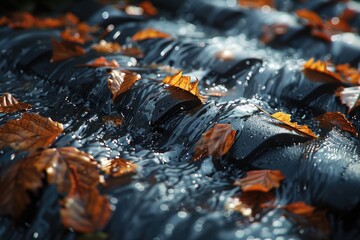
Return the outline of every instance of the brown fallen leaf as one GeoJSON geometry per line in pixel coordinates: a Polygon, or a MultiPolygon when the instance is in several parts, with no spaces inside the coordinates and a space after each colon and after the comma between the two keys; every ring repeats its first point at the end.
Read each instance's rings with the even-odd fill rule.
{"type": "Polygon", "coordinates": [[[137,165],[125,159],[121,158],[113,158],[115,159],[105,160],[107,161],[102,161],[101,167],[104,172],[108,175],[113,177],[117,177],[136,173],[136,171],[137,165]]]}
{"type": "Polygon", "coordinates": [[[254,8],[260,8],[264,6],[269,6],[273,8],[275,8],[275,4],[274,0],[238,0],[238,4],[243,7],[254,8]]]}
{"type": "Polygon", "coordinates": [[[346,119],[345,115],[339,112],[327,112],[323,114],[314,118],[316,120],[320,122],[321,127],[326,129],[330,129],[335,126],[339,128],[344,131],[346,131],[354,135],[354,136],[358,136],[358,134],[355,128],[352,124],[352,123],[347,120],[349,119],[346,119]]]}
{"type": "Polygon", "coordinates": [[[97,52],[102,53],[106,53],[110,54],[114,53],[118,53],[122,51],[121,45],[115,42],[108,42],[104,40],[101,40],[99,43],[92,45],[91,49],[97,52]]]}
{"type": "Polygon", "coordinates": [[[100,176],[98,171],[97,162],[92,156],[73,147],[65,147],[61,148],[52,148],[37,152],[29,156],[28,159],[32,161],[34,166],[39,173],[46,172],[47,183],[57,185],[58,192],[64,195],[71,194],[76,191],[79,195],[85,194],[88,190],[96,187],[100,180],[100,176]]]}
{"type": "Polygon", "coordinates": [[[310,215],[314,212],[315,208],[306,204],[307,203],[301,202],[296,202],[289,204],[283,207],[282,208],[292,213],[299,215],[304,215],[302,216],[310,215]]]}
{"type": "Polygon", "coordinates": [[[100,67],[115,68],[119,68],[120,66],[118,62],[114,59],[110,61],[108,60],[104,57],[100,57],[95,59],[90,63],[86,64],[78,65],[80,67],[91,67],[96,68],[100,67]]]}
{"type": "Polygon", "coordinates": [[[31,161],[26,160],[22,159],[14,163],[10,166],[4,171],[0,175],[0,189],[2,189],[0,192],[0,215],[11,215],[14,219],[18,219],[22,216],[25,209],[30,204],[31,200],[29,193],[35,193],[41,188],[43,184],[42,179],[42,175],[38,173],[35,167],[33,166],[31,161]]]}
{"type": "Polygon", "coordinates": [[[265,44],[269,44],[270,43],[274,40],[280,36],[281,36],[288,32],[289,28],[290,27],[286,24],[280,23],[279,24],[275,24],[265,25],[262,29],[262,34],[260,38],[260,41],[265,44]]]}
{"type": "Polygon", "coordinates": [[[94,231],[101,230],[106,225],[110,218],[112,211],[108,199],[100,194],[101,193],[95,188],[89,190],[85,196],[81,196],[78,194],[73,194],[65,198],[61,203],[62,207],[60,211],[61,215],[61,219],[64,226],[73,229],[78,232],[87,233],[96,232],[94,231]]]}
{"type": "Polygon", "coordinates": [[[132,47],[128,46],[130,47],[123,47],[121,51],[121,55],[122,53],[123,55],[137,58],[143,58],[144,56],[144,54],[141,49],[137,48],[138,47],[130,46],[132,47]]]}
{"type": "Polygon", "coordinates": [[[20,102],[9,93],[4,93],[0,98],[0,113],[9,113],[16,112],[22,110],[26,110],[30,108],[31,106],[31,104],[20,102]]]}
{"type": "Polygon", "coordinates": [[[271,115],[271,116],[276,119],[289,126],[295,130],[311,137],[316,138],[318,138],[317,137],[309,127],[305,125],[304,126],[300,126],[295,122],[291,122],[291,116],[292,115],[281,112],[277,112],[271,115]]]}
{"type": "Polygon", "coordinates": [[[63,130],[63,126],[61,123],[55,122],[48,118],[43,117],[38,114],[23,113],[22,118],[14,120],[10,120],[0,127],[0,148],[8,147],[9,146],[16,150],[25,150],[31,152],[36,151],[37,149],[49,147],[52,143],[63,130]]]}
{"type": "Polygon", "coordinates": [[[172,37],[168,34],[160,31],[156,29],[150,28],[146,28],[134,34],[131,39],[133,41],[140,41],[148,39],[159,38],[168,38],[172,37]]]}
{"type": "Polygon", "coordinates": [[[144,13],[145,14],[149,16],[156,16],[158,14],[158,10],[157,9],[150,1],[144,1],[140,2],[138,6],[142,8],[144,13]]]}
{"type": "Polygon", "coordinates": [[[346,87],[348,88],[341,87],[336,90],[336,96],[340,98],[342,104],[346,105],[349,109],[349,113],[350,112],[357,107],[360,106],[360,86],[355,86],[357,87],[346,87]]]}
{"type": "Polygon", "coordinates": [[[198,78],[195,82],[191,82],[191,77],[189,76],[182,76],[182,71],[179,71],[178,73],[172,76],[167,76],[163,79],[163,83],[172,86],[183,89],[184,90],[194,95],[203,103],[205,103],[207,99],[207,97],[206,96],[202,96],[199,92],[198,85],[198,78]]]}
{"type": "Polygon", "coordinates": [[[1,18],[0,16],[0,26],[7,25],[9,21],[9,20],[6,16],[2,16],[1,18]]]}
{"type": "Polygon", "coordinates": [[[268,192],[274,188],[278,188],[280,186],[280,182],[286,177],[278,170],[252,170],[254,171],[249,171],[247,172],[247,176],[236,181],[235,181],[234,185],[240,186],[243,192],[255,191],[268,192]]]}
{"type": "Polygon", "coordinates": [[[295,14],[299,17],[306,20],[308,25],[312,27],[321,28],[325,28],[323,21],[320,16],[316,13],[307,9],[300,9],[296,11],[295,14]]]}
{"type": "Polygon", "coordinates": [[[351,68],[349,64],[340,64],[335,67],[336,71],[340,76],[342,78],[342,82],[347,83],[351,83],[355,85],[360,85],[360,73],[358,69],[352,68],[351,68]]]}
{"type": "Polygon", "coordinates": [[[63,42],[65,41],[58,42],[57,40],[53,39],[51,39],[51,41],[53,48],[52,55],[52,59],[55,63],[55,61],[59,61],[66,60],[73,57],[78,56],[84,55],[86,53],[85,49],[72,42],[63,42]]]}
{"type": "Polygon", "coordinates": [[[12,15],[9,20],[8,25],[8,27],[16,29],[29,29],[34,27],[35,22],[35,18],[31,13],[27,12],[19,12],[12,14],[12,15]]]}
{"type": "Polygon", "coordinates": [[[215,158],[219,158],[227,153],[233,144],[235,139],[236,131],[232,128],[231,124],[215,124],[212,128],[203,134],[198,142],[196,143],[194,151],[193,160],[197,161],[206,156],[211,156],[215,158]]]}
{"type": "Polygon", "coordinates": [[[130,89],[135,83],[137,81],[141,78],[138,74],[131,72],[126,72],[118,70],[112,70],[110,73],[111,76],[108,80],[108,87],[112,95],[112,99],[114,103],[116,99],[116,98],[122,94],[130,89]]]}
{"type": "Polygon", "coordinates": [[[329,64],[330,63],[323,62],[319,60],[315,62],[314,58],[311,58],[305,63],[303,67],[303,71],[306,77],[313,81],[328,82],[342,82],[341,76],[338,74],[334,72],[327,69],[329,64]]]}
{"type": "Polygon", "coordinates": [[[120,116],[116,115],[107,115],[102,117],[102,121],[103,121],[112,125],[116,127],[117,127],[123,124],[124,120],[124,118],[120,116]]]}

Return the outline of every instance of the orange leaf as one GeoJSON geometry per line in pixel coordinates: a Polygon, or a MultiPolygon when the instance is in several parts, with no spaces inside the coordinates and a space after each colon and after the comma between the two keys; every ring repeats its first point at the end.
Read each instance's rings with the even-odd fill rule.
{"type": "Polygon", "coordinates": [[[305,126],[300,126],[295,122],[291,122],[291,116],[292,115],[281,112],[277,112],[271,115],[271,116],[276,119],[289,126],[297,131],[307,135],[314,138],[318,138],[317,137],[308,126],[304,125],[305,126]]]}
{"type": "Polygon", "coordinates": [[[172,37],[168,34],[152,28],[146,28],[134,34],[131,39],[133,41],[138,41],[155,38],[168,38],[172,37]]]}
{"type": "Polygon", "coordinates": [[[341,64],[336,66],[336,70],[343,80],[342,82],[347,83],[351,83],[355,85],[359,85],[360,83],[360,77],[359,70],[354,68],[351,68],[349,64],[341,64]]]}
{"type": "Polygon", "coordinates": [[[144,53],[139,48],[135,47],[124,47],[126,48],[122,48],[121,52],[123,55],[137,58],[141,58],[144,57],[144,53]]]}
{"type": "Polygon", "coordinates": [[[268,192],[274,188],[278,188],[280,185],[281,180],[285,178],[281,171],[277,170],[254,170],[248,172],[246,177],[243,178],[239,180],[234,183],[236,185],[241,186],[243,192],[254,191],[268,192]]]}
{"type": "Polygon", "coordinates": [[[275,4],[273,0],[238,0],[239,5],[243,7],[254,8],[260,8],[266,5],[271,7],[274,8],[275,8],[275,4]]]}
{"type": "Polygon", "coordinates": [[[327,68],[329,64],[325,62],[323,62],[319,60],[315,62],[314,58],[311,58],[304,64],[303,69],[305,76],[309,78],[309,79],[313,81],[330,82],[342,82],[341,76],[338,74],[334,72],[328,70],[327,68]]]}
{"type": "Polygon", "coordinates": [[[320,126],[324,128],[329,129],[335,126],[339,127],[341,130],[346,131],[354,135],[355,136],[359,135],[358,134],[352,123],[347,120],[344,114],[343,114],[339,112],[327,112],[323,114],[314,118],[316,120],[320,122],[320,126]]]}
{"type": "Polygon", "coordinates": [[[115,115],[106,115],[108,116],[104,116],[103,115],[102,120],[105,122],[115,126],[116,127],[117,127],[123,124],[124,120],[123,117],[115,115]]]}
{"type": "Polygon", "coordinates": [[[296,11],[295,14],[301,18],[302,18],[308,21],[308,25],[313,26],[311,27],[323,28],[325,27],[321,18],[318,14],[312,11],[305,9],[300,9],[296,11]]]}
{"type": "Polygon", "coordinates": [[[136,172],[137,165],[125,159],[121,158],[115,158],[110,160],[104,161],[102,163],[102,170],[107,174],[113,177],[117,177],[125,175],[137,173],[136,172]]]}
{"type": "Polygon", "coordinates": [[[26,29],[33,28],[35,23],[35,18],[31,13],[27,12],[24,12],[20,13],[16,13],[10,18],[8,26],[11,28],[22,29],[26,29]]]}
{"type": "Polygon", "coordinates": [[[62,31],[60,35],[61,39],[65,41],[72,42],[80,44],[84,44],[85,42],[86,41],[82,38],[81,37],[79,33],[70,28],[67,28],[63,31],[62,31]]]}
{"type": "Polygon", "coordinates": [[[120,66],[118,62],[114,59],[110,61],[108,60],[104,57],[99,57],[92,62],[87,64],[79,65],[80,66],[91,67],[95,68],[100,67],[119,68],[120,66]]]}
{"type": "Polygon", "coordinates": [[[2,189],[0,192],[0,214],[5,214],[10,215],[16,219],[20,218],[23,212],[31,201],[29,194],[29,192],[35,193],[43,186],[42,179],[42,175],[37,172],[33,166],[31,161],[25,160],[20,160],[13,164],[0,174],[0,189],[2,189]]]}
{"type": "Polygon", "coordinates": [[[96,187],[99,182],[100,176],[98,172],[96,160],[92,156],[73,147],[65,147],[61,148],[53,148],[44,150],[31,155],[28,157],[33,163],[38,172],[46,171],[47,182],[50,184],[56,184],[58,191],[64,195],[76,192],[81,195],[86,194],[87,190],[96,187]]]}
{"type": "Polygon", "coordinates": [[[141,7],[142,8],[144,13],[149,16],[154,16],[158,14],[158,11],[150,1],[144,1],[140,3],[139,2],[139,7],[141,7]]]}
{"type": "Polygon", "coordinates": [[[226,154],[234,143],[236,132],[232,127],[231,124],[215,124],[212,128],[203,134],[202,133],[201,139],[197,142],[195,147],[194,152],[193,160],[198,160],[206,156],[211,156],[215,158],[218,158],[226,154]]]}
{"type": "Polygon", "coordinates": [[[360,86],[355,86],[357,87],[350,87],[346,88],[340,87],[336,92],[336,96],[340,98],[342,104],[347,105],[349,109],[349,113],[350,112],[357,107],[360,106],[360,97],[359,99],[360,93],[360,86]]]}
{"type": "Polygon", "coordinates": [[[91,49],[97,51],[95,52],[103,53],[107,53],[111,54],[114,53],[118,53],[122,50],[121,45],[115,42],[106,42],[105,40],[101,40],[98,44],[94,44],[91,48],[91,49]]]}
{"type": "Polygon", "coordinates": [[[60,19],[54,18],[42,18],[44,19],[35,18],[34,27],[39,28],[47,28],[45,29],[52,28],[58,28],[64,26],[64,22],[60,19]]]}
{"type": "Polygon", "coordinates": [[[0,113],[10,113],[15,112],[21,110],[26,110],[30,108],[31,106],[31,104],[20,102],[16,99],[9,93],[3,93],[5,94],[0,97],[0,113]]]}
{"type": "Polygon", "coordinates": [[[307,203],[301,202],[296,202],[289,204],[282,208],[292,213],[299,215],[304,215],[302,216],[310,215],[314,212],[315,208],[306,204],[307,203]]]}
{"type": "Polygon", "coordinates": [[[111,216],[112,211],[109,203],[108,199],[100,194],[96,188],[94,188],[87,192],[86,197],[75,194],[67,197],[62,201],[61,216],[62,223],[67,227],[79,232],[86,233],[90,233],[95,231],[100,230],[106,225],[111,216]]]}
{"type": "Polygon", "coordinates": [[[73,43],[69,42],[63,42],[65,41],[59,42],[54,39],[51,39],[51,43],[53,47],[52,57],[51,58],[54,62],[59,61],[65,60],[70,58],[83,55],[86,53],[85,49],[73,43]]]}
{"type": "Polygon", "coordinates": [[[268,25],[265,25],[262,30],[262,34],[260,39],[261,41],[262,42],[266,44],[270,43],[278,37],[285,34],[288,31],[289,27],[287,24],[272,24],[268,25]]]}
{"type": "Polygon", "coordinates": [[[113,70],[110,72],[111,76],[108,80],[108,87],[112,95],[112,99],[114,103],[116,99],[119,96],[123,93],[129,90],[135,83],[137,81],[141,78],[138,74],[131,72],[125,72],[117,70],[113,70]]]}
{"type": "Polygon", "coordinates": [[[199,100],[203,103],[205,103],[207,99],[207,97],[203,96],[199,93],[198,86],[198,82],[200,81],[196,80],[195,82],[191,82],[191,77],[189,76],[182,76],[182,71],[179,71],[178,73],[172,76],[168,76],[163,79],[163,83],[166,84],[168,84],[175,87],[180,88],[198,97],[199,100]]]}
{"type": "Polygon", "coordinates": [[[0,148],[3,148],[9,146],[16,150],[26,150],[31,152],[36,150],[40,148],[47,148],[56,138],[63,130],[62,124],[53,121],[49,118],[43,117],[37,114],[24,113],[21,119],[10,120],[0,127],[0,148]]]}
{"type": "Polygon", "coordinates": [[[2,16],[1,18],[0,16],[0,26],[2,26],[8,24],[9,20],[6,16],[2,16]]]}

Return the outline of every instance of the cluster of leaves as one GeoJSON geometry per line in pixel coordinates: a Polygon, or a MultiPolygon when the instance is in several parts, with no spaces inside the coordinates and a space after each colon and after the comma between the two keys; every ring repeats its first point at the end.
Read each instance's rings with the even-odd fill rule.
{"type": "Polygon", "coordinates": [[[239,179],[234,182],[234,185],[241,187],[242,193],[229,199],[225,207],[229,210],[238,212],[245,216],[254,216],[259,213],[273,209],[282,209],[284,216],[292,219],[303,225],[315,227],[322,230],[325,235],[329,232],[329,225],[326,216],[326,212],[322,210],[317,210],[312,206],[310,206],[303,202],[296,202],[285,205],[275,205],[275,189],[280,187],[282,180],[286,177],[278,170],[255,170],[251,171],[248,171],[246,177],[239,179]]]}
{"type": "MultiPolygon", "coordinates": [[[[100,164],[89,154],[81,151],[73,147],[49,148],[55,140],[63,131],[63,125],[48,118],[43,117],[38,114],[24,112],[19,119],[10,120],[0,127],[0,148],[10,147],[18,151],[27,151],[28,155],[12,164],[7,169],[3,170],[0,176],[0,188],[7,191],[0,191],[0,214],[9,215],[18,220],[32,201],[34,196],[38,196],[40,189],[44,187],[44,183],[56,185],[59,196],[59,203],[61,207],[61,220],[64,225],[79,232],[87,233],[102,229],[110,219],[112,210],[107,197],[99,193],[98,184],[105,184],[103,174],[113,177],[117,177],[136,173],[136,165],[124,159],[117,158],[104,161],[100,164]]],[[[31,105],[17,101],[11,94],[7,93],[0,97],[0,113],[6,113],[27,110],[31,105]]]]}

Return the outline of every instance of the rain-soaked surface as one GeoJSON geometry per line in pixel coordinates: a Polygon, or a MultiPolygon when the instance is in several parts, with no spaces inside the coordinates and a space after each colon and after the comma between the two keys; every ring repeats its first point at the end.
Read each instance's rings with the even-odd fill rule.
{"type": "MultiPolygon", "coordinates": [[[[335,16],[344,3],[335,1],[277,1],[280,10],[265,8],[254,10],[237,7],[236,1],[174,0],[170,1],[155,1],[161,10],[159,16],[150,19],[140,16],[130,16],[110,5],[103,6],[90,3],[88,11],[83,11],[84,4],[75,5],[71,10],[88,23],[105,27],[112,25],[113,29],[104,39],[126,45],[134,33],[146,27],[153,27],[173,35],[172,39],[151,39],[138,42],[137,46],[145,53],[142,59],[110,53],[109,59],[116,59],[122,68],[137,72],[143,78],[113,104],[107,84],[108,74],[107,69],[78,67],[102,55],[91,50],[86,55],[54,63],[49,62],[52,50],[50,38],[59,36],[59,30],[14,30],[4,26],[0,28],[0,93],[9,92],[19,100],[32,104],[32,111],[64,124],[65,129],[52,146],[56,147],[73,146],[92,155],[98,160],[117,157],[128,159],[139,166],[137,174],[102,187],[101,192],[109,196],[114,210],[113,215],[103,231],[112,239],[327,239],[360,239],[360,157],[359,140],[348,133],[335,128],[330,131],[315,131],[321,137],[313,140],[275,123],[273,119],[261,112],[257,106],[271,113],[278,111],[290,113],[297,122],[319,129],[312,118],[327,111],[341,111],[359,131],[359,109],[349,114],[333,93],[342,83],[317,83],[309,81],[302,73],[301,66],[310,57],[358,66],[360,56],[360,39],[357,33],[334,37],[330,43],[313,38],[305,31],[291,12],[298,8],[307,7],[327,16],[335,16]],[[275,192],[277,205],[303,201],[320,209],[326,209],[331,233],[325,233],[309,224],[302,225],[285,215],[283,209],[267,209],[252,217],[243,216],[239,213],[226,210],[225,205],[229,198],[242,192],[233,183],[251,169],[279,169],[287,176],[275,192]],[[192,161],[194,146],[202,134],[216,123],[230,123],[237,132],[234,145],[227,154],[217,161],[209,157],[197,162],[192,161]],[[175,88],[167,87],[160,81],[170,73],[163,66],[182,69],[185,75],[199,78],[201,92],[220,91],[226,96],[212,97],[203,105],[192,95],[175,88]],[[258,39],[262,25],[285,22],[293,29],[271,46],[264,45],[258,39]],[[108,115],[122,116],[125,122],[118,128],[101,120],[108,115]],[[227,61],[216,58],[218,51],[229,51],[234,59],[227,61]]],[[[0,239],[75,239],[80,235],[60,224],[57,192],[55,186],[47,186],[30,208],[30,212],[18,225],[13,225],[11,219],[4,216],[0,218],[0,239]]],[[[6,169],[11,163],[24,157],[26,153],[7,148],[0,150],[0,170],[6,169]]],[[[0,114],[0,124],[19,117],[21,113],[0,114]]]]}

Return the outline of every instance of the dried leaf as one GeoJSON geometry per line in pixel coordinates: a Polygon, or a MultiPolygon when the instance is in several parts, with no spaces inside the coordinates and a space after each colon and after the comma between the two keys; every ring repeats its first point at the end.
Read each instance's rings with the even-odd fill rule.
{"type": "Polygon", "coordinates": [[[305,125],[304,126],[300,126],[295,122],[291,122],[291,116],[292,115],[281,112],[277,112],[271,115],[271,116],[276,119],[289,126],[297,131],[307,135],[314,138],[318,138],[317,137],[309,127],[305,125]]]}
{"type": "Polygon", "coordinates": [[[117,127],[123,124],[124,120],[123,117],[116,115],[107,115],[102,117],[102,121],[103,121],[110,124],[115,126],[116,127],[117,127]]]}
{"type": "Polygon", "coordinates": [[[64,195],[76,193],[81,195],[85,194],[88,190],[96,187],[99,182],[100,176],[98,172],[97,163],[95,159],[92,156],[73,147],[65,147],[61,148],[53,148],[44,150],[31,155],[28,157],[33,163],[38,172],[46,171],[47,183],[57,185],[58,192],[64,195]]]}
{"type": "Polygon", "coordinates": [[[27,12],[19,12],[12,15],[9,21],[8,27],[16,29],[29,29],[34,27],[35,23],[35,18],[31,13],[27,12]]]}
{"type": "Polygon", "coordinates": [[[117,177],[136,173],[136,171],[137,165],[125,159],[121,158],[113,158],[115,159],[105,160],[107,161],[102,161],[102,169],[106,174],[111,176],[113,177],[117,177]]]}
{"type": "Polygon", "coordinates": [[[248,171],[247,176],[235,182],[234,184],[240,186],[243,192],[254,191],[268,192],[274,188],[278,188],[280,186],[280,182],[286,177],[278,170],[255,170],[253,171],[248,171]]]}
{"type": "Polygon", "coordinates": [[[26,110],[30,108],[31,106],[31,104],[20,102],[16,99],[9,93],[3,93],[5,94],[0,97],[0,113],[9,113],[16,112],[20,110],[26,110]]]}
{"type": "Polygon", "coordinates": [[[86,233],[90,233],[95,231],[100,230],[105,226],[110,218],[112,213],[108,199],[100,194],[96,188],[94,188],[87,192],[86,196],[81,196],[77,194],[72,195],[67,197],[62,201],[61,216],[61,220],[65,227],[71,228],[79,232],[86,233]]]}
{"type": "Polygon", "coordinates": [[[74,43],[70,42],[65,42],[63,41],[59,42],[54,39],[51,39],[52,47],[53,45],[52,60],[55,61],[60,61],[68,59],[76,56],[80,56],[85,54],[86,53],[85,49],[79,46],[74,43]]]}
{"type": "Polygon", "coordinates": [[[61,123],[54,122],[50,118],[46,118],[39,115],[35,114],[24,113],[21,119],[10,120],[0,127],[0,148],[3,148],[9,146],[16,150],[25,150],[31,152],[36,150],[40,148],[46,148],[51,145],[58,135],[63,131],[63,127],[61,123]]]}
{"type": "Polygon", "coordinates": [[[111,54],[113,53],[117,53],[121,52],[122,48],[121,48],[120,44],[119,44],[115,42],[106,42],[105,40],[101,40],[98,44],[94,44],[91,48],[91,49],[97,51],[95,52],[103,53],[107,53],[111,54]]]}
{"type": "Polygon", "coordinates": [[[9,20],[6,16],[2,16],[1,18],[0,16],[0,26],[7,25],[9,21],[9,20]]]}
{"type": "Polygon", "coordinates": [[[215,158],[218,158],[226,154],[234,143],[236,132],[232,127],[231,124],[215,124],[212,128],[203,134],[202,133],[201,139],[197,142],[195,147],[194,152],[193,160],[199,160],[206,156],[211,156],[215,158]]]}
{"type": "Polygon", "coordinates": [[[360,106],[360,86],[355,86],[357,87],[350,87],[346,88],[340,87],[336,92],[336,96],[340,98],[342,104],[348,106],[350,112],[357,107],[360,106]]]}
{"type": "Polygon", "coordinates": [[[342,80],[342,82],[347,83],[351,83],[355,85],[359,85],[360,83],[360,74],[358,69],[352,68],[351,68],[349,64],[341,64],[336,66],[336,72],[341,76],[342,80]]]}
{"type": "Polygon", "coordinates": [[[331,129],[332,127],[336,126],[341,129],[341,130],[346,131],[354,135],[354,136],[358,136],[358,134],[354,126],[346,119],[345,115],[339,112],[327,112],[323,114],[314,118],[316,120],[320,122],[320,126],[327,129],[331,129]]]}
{"type": "Polygon", "coordinates": [[[116,99],[116,98],[122,94],[123,93],[129,90],[135,83],[137,81],[141,78],[138,74],[131,72],[126,72],[117,70],[113,70],[110,72],[111,76],[108,80],[108,87],[112,95],[112,99],[114,103],[116,99]]]}
{"type": "Polygon", "coordinates": [[[98,67],[116,68],[117,68],[121,67],[120,66],[118,62],[114,59],[110,61],[108,60],[104,57],[99,57],[90,63],[81,65],[78,66],[80,66],[97,68],[98,67]]]}
{"type": "Polygon", "coordinates": [[[148,15],[149,16],[156,16],[158,13],[158,11],[156,7],[149,1],[141,1],[143,2],[139,3],[139,8],[140,6],[143,10],[144,14],[148,15]]]}
{"type": "Polygon", "coordinates": [[[296,202],[289,204],[282,208],[290,212],[298,215],[302,215],[305,216],[310,215],[314,212],[315,208],[306,204],[307,203],[301,202],[296,202]]]}
{"type": "Polygon", "coordinates": [[[319,28],[323,28],[325,27],[321,18],[318,14],[314,12],[307,9],[300,9],[296,11],[295,14],[301,18],[307,20],[309,26],[319,28]]]}
{"type": "Polygon", "coordinates": [[[123,55],[137,58],[141,58],[144,57],[144,54],[141,49],[131,46],[133,47],[126,47],[122,48],[121,52],[123,55]]]}
{"type": "Polygon", "coordinates": [[[303,71],[306,77],[313,81],[328,82],[342,82],[341,76],[338,74],[327,69],[329,64],[330,63],[323,62],[319,60],[315,62],[314,58],[311,58],[305,63],[303,67],[303,71]]]}
{"type": "Polygon", "coordinates": [[[238,0],[239,5],[243,7],[254,8],[260,8],[264,6],[269,6],[273,8],[275,8],[275,2],[272,0],[238,0]]]}
{"type": "Polygon", "coordinates": [[[168,38],[172,37],[168,34],[152,28],[146,28],[134,34],[131,39],[133,41],[140,41],[148,39],[159,38],[168,38]]]}
{"type": "Polygon", "coordinates": [[[27,160],[20,160],[13,164],[0,174],[0,189],[3,189],[0,192],[0,214],[10,215],[16,219],[20,218],[22,216],[23,212],[31,201],[29,194],[29,192],[36,193],[38,189],[42,188],[42,175],[38,173],[32,164],[32,162],[27,160]]]}
{"type": "Polygon", "coordinates": [[[189,76],[182,76],[182,71],[179,71],[178,73],[172,76],[168,76],[163,79],[163,83],[166,84],[168,84],[175,87],[180,88],[198,97],[199,100],[203,103],[205,103],[207,99],[207,97],[200,94],[198,88],[198,78],[195,82],[191,82],[191,77],[189,76]]]}

